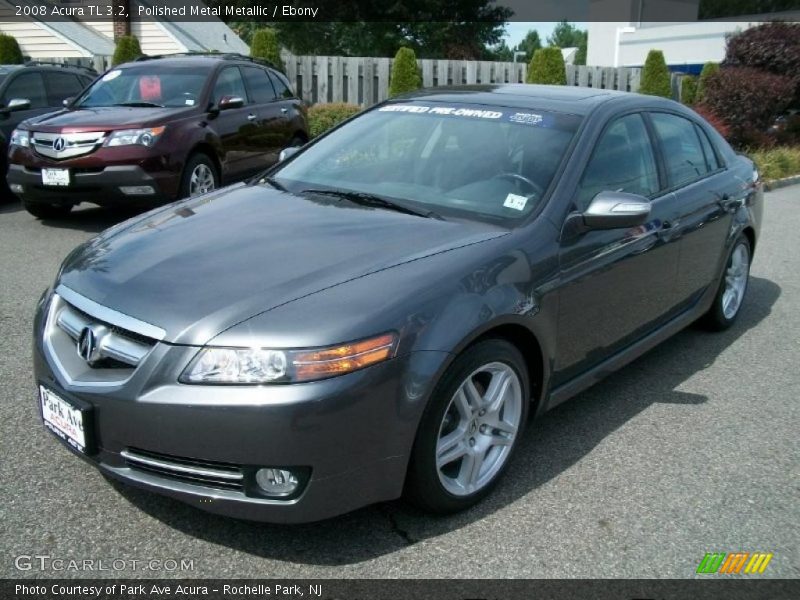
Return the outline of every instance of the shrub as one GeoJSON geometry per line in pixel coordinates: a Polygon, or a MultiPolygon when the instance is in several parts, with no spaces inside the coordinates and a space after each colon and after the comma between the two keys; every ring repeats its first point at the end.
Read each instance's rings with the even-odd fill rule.
{"type": "Polygon", "coordinates": [[[770,22],[743,31],[729,38],[727,42],[726,55],[723,66],[735,66],[750,67],[791,78],[794,86],[794,102],[800,104],[800,23],[778,22],[770,22]]]}
{"type": "Polygon", "coordinates": [[[530,62],[526,79],[527,83],[561,85],[566,85],[566,69],[562,54],[560,49],[556,47],[549,47],[536,50],[530,62]]]}
{"type": "Polygon", "coordinates": [[[758,146],[770,142],[766,131],[774,122],[776,117],[783,113],[791,103],[793,95],[793,84],[789,78],[746,67],[728,67],[709,77],[703,101],[709,110],[721,118],[730,129],[728,140],[736,146],[758,146]]]}
{"type": "Polygon", "coordinates": [[[650,50],[647,56],[641,77],[641,84],[639,89],[639,93],[670,98],[672,97],[672,93],[670,79],[670,74],[664,58],[663,52],[659,50],[650,50]]]}
{"type": "Polygon", "coordinates": [[[259,58],[269,62],[281,71],[286,71],[280,53],[280,46],[278,40],[277,32],[271,28],[260,28],[254,32],[250,50],[250,55],[255,58],[259,58]]]}
{"type": "Polygon", "coordinates": [[[687,105],[691,105],[695,103],[697,88],[697,78],[693,76],[684,76],[681,81],[681,88],[680,95],[681,102],[687,105]]]}
{"type": "Polygon", "coordinates": [[[719,64],[714,62],[706,62],[704,65],[699,77],[697,85],[697,89],[694,101],[698,103],[703,101],[707,84],[710,77],[719,72],[720,68],[719,64]]]}
{"type": "Polygon", "coordinates": [[[421,88],[421,79],[417,65],[415,52],[409,48],[400,48],[395,56],[392,66],[389,89],[389,96],[392,97],[421,88]]]}
{"type": "Polygon", "coordinates": [[[346,119],[360,112],[361,108],[356,105],[344,103],[335,103],[331,104],[318,104],[309,108],[308,113],[309,131],[312,138],[320,135],[346,119]]]}
{"type": "Polygon", "coordinates": [[[753,151],[750,155],[756,164],[762,178],[768,180],[779,179],[795,175],[800,175],[800,147],[778,147],[770,149],[753,151]]]}
{"type": "Polygon", "coordinates": [[[140,47],[139,40],[133,35],[119,37],[117,41],[116,46],[112,60],[112,66],[127,62],[132,61],[139,57],[143,54],[140,47]]]}
{"type": "Polygon", "coordinates": [[[0,34],[0,64],[22,64],[24,60],[21,50],[17,41],[14,37],[4,34],[0,34]]]}

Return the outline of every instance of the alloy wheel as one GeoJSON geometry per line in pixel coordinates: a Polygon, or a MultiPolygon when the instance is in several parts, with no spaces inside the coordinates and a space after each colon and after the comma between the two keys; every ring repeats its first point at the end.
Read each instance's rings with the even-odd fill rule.
{"type": "Polygon", "coordinates": [[[745,244],[739,244],[734,250],[731,256],[730,263],[725,274],[725,289],[722,296],[722,312],[726,319],[732,319],[737,313],[740,307],[746,291],[749,268],[749,253],[745,244]]]}
{"type": "Polygon", "coordinates": [[[507,461],[515,438],[520,427],[523,412],[522,397],[522,385],[516,372],[508,365],[498,362],[492,362],[478,368],[465,379],[454,394],[443,416],[436,445],[436,466],[440,482],[449,493],[455,496],[465,496],[475,493],[491,482],[507,461]]]}
{"type": "Polygon", "coordinates": [[[203,163],[195,165],[190,177],[189,186],[190,197],[192,197],[211,191],[215,188],[215,184],[214,173],[210,167],[203,163]]]}

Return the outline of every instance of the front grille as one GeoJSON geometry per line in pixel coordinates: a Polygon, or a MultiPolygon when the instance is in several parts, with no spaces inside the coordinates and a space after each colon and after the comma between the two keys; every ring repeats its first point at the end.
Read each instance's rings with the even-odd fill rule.
{"type": "Polygon", "coordinates": [[[40,155],[58,160],[71,158],[91,153],[105,141],[105,132],[59,133],[32,132],[31,137],[31,144],[34,150],[40,155]]]}
{"type": "Polygon", "coordinates": [[[135,470],[186,483],[208,487],[242,492],[244,488],[244,475],[240,466],[234,464],[179,457],[133,448],[128,448],[120,453],[128,467],[135,470]]]}
{"type": "Polygon", "coordinates": [[[45,349],[54,367],[71,383],[93,386],[118,385],[128,380],[165,334],[160,328],[102,306],[63,286],[59,286],[51,299],[44,334],[45,349]]]}

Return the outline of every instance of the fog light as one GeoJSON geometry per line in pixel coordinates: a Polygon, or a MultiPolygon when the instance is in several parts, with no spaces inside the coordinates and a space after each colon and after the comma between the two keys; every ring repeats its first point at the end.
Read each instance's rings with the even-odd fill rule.
{"type": "Polygon", "coordinates": [[[14,183],[10,184],[10,190],[15,193],[20,193],[24,192],[24,186],[20,184],[19,184],[14,183]]]}
{"type": "Polygon", "coordinates": [[[150,186],[120,186],[120,190],[123,194],[130,195],[150,195],[155,193],[154,187],[150,186]]]}
{"type": "Polygon", "coordinates": [[[257,484],[267,495],[280,497],[290,495],[296,491],[299,485],[299,481],[296,475],[290,471],[276,468],[261,468],[256,473],[255,479],[257,484]]]}

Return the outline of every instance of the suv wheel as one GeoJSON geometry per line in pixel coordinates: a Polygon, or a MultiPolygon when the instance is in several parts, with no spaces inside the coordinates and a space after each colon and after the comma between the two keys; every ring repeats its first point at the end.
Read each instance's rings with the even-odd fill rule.
{"type": "Polygon", "coordinates": [[[720,331],[728,328],[734,323],[739,314],[747,290],[751,258],[751,249],[749,241],[746,236],[740,235],[734,243],[728,258],[722,280],[712,306],[703,318],[703,324],[712,330],[720,331]]]}
{"type": "Polygon", "coordinates": [[[23,201],[23,205],[26,211],[38,219],[54,219],[66,217],[70,212],[73,206],[69,204],[51,204],[35,203],[23,201]]]}
{"type": "Polygon", "coordinates": [[[493,339],[476,344],[457,357],[441,379],[422,418],[413,450],[405,489],[408,499],[424,510],[440,513],[448,513],[468,508],[487,495],[505,469],[526,422],[529,402],[529,381],[524,359],[516,348],[505,340],[493,339]]]}
{"type": "Polygon", "coordinates": [[[214,190],[217,186],[217,176],[215,167],[213,162],[206,154],[198,153],[192,156],[186,165],[181,183],[180,198],[193,197],[214,190]]]}

